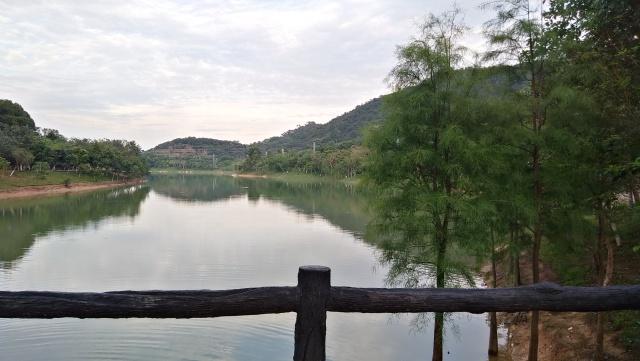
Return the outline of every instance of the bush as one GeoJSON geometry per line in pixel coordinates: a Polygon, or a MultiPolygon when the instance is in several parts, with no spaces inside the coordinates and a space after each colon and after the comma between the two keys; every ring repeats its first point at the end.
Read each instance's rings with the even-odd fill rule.
{"type": "Polygon", "coordinates": [[[8,168],[9,170],[10,165],[9,161],[2,157],[0,157],[0,173],[4,173],[8,168]]]}
{"type": "Polygon", "coordinates": [[[32,169],[33,170],[41,177],[43,177],[48,173],[49,169],[49,164],[46,162],[38,161],[33,164],[32,169]]]}
{"type": "Polygon", "coordinates": [[[92,168],[91,168],[90,164],[86,163],[83,163],[78,166],[80,172],[85,174],[89,174],[92,172],[92,168]]]}
{"type": "Polygon", "coordinates": [[[71,186],[71,179],[67,178],[65,178],[63,182],[64,186],[68,188],[72,187],[71,186]]]}

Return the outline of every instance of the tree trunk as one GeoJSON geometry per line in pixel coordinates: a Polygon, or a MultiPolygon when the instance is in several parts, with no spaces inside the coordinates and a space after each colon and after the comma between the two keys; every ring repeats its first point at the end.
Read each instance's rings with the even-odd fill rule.
{"type": "MultiPolygon", "coordinates": [[[[532,153],[534,185],[534,194],[535,212],[534,235],[532,251],[532,278],[534,284],[539,282],[539,257],[542,234],[542,186],[540,178],[540,157],[538,145],[535,145],[532,153]]],[[[530,327],[530,336],[528,361],[537,361],[538,357],[538,335],[539,311],[532,311],[530,327]]]]}
{"type": "Polygon", "coordinates": [[[604,312],[598,312],[597,315],[596,338],[596,350],[595,361],[604,361],[604,325],[606,321],[604,312]]]}
{"type": "Polygon", "coordinates": [[[519,260],[520,258],[518,246],[516,242],[519,240],[519,234],[517,229],[512,228],[510,232],[510,265],[513,284],[514,287],[519,287],[522,283],[521,284],[520,267],[519,260]]]}
{"type": "Polygon", "coordinates": [[[443,361],[443,337],[444,313],[436,313],[435,316],[434,333],[433,350],[432,361],[443,361]]]}
{"type": "Polygon", "coordinates": [[[498,347],[497,323],[497,316],[496,312],[490,312],[490,332],[489,345],[488,354],[491,356],[497,356],[499,352],[498,347]]]}
{"type": "Polygon", "coordinates": [[[514,282],[513,287],[518,287],[522,285],[520,273],[520,266],[519,261],[520,257],[518,252],[516,251],[513,256],[514,268],[514,273],[513,278],[514,276],[514,282]]]}
{"type": "Polygon", "coordinates": [[[531,311],[530,335],[530,339],[528,359],[530,361],[537,361],[538,341],[538,337],[539,311],[531,311]]]}
{"type": "MultiPolygon", "coordinates": [[[[605,272],[602,278],[602,287],[607,287],[611,282],[613,274],[614,264],[614,247],[613,242],[610,237],[607,237],[606,232],[606,220],[604,214],[604,210],[601,208],[598,213],[598,233],[599,243],[605,245],[607,253],[606,261],[605,272]]],[[[606,312],[600,312],[597,314],[596,339],[596,352],[595,359],[598,361],[604,361],[604,328],[606,321],[606,312]]]]}
{"type": "Polygon", "coordinates": [[[638,182],[634,180],[631,185],[630,190],[630,200],[631,206],[633,206],[637,205],[640,200],[640,193],[638,190],[637,184],[638,182]]]}
{"type": "MultiPolygon", "coordinates": [[[[490,356],[494,356],[498,355],[498,346],[497,323],[497,319],[496,312],[490,312],[490,332],[488,353],[490,356]]],[[[497,278],[496,263],[495,246],[492,237],[491,252],[491,261],[492,283],[492,287],[497,289],[497,278]]],[[[493,231],[492,234],[493,237],[493,231]]]]}
{"type": "MultiPolygon", "coordinates": [[[[444,313],[439,312],[435,314],[434,335],[434,339],[432,361],[443,361],[443,337],[444,313]]],[[[445,266],[444,268],[446,249],[446,241],[443,240],[444,237],[439,237],[436,265],[436,288],[445,288],[445,266]]],[[[444,232],[438,232],[442,235],[444,232]]]]}

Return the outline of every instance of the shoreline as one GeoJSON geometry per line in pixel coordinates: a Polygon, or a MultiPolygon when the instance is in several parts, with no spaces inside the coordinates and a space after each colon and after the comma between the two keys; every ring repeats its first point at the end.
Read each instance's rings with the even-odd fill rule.
{"type": "Polygon", "coordinates": [[[327,175],[320,175],[294,172],[280,173],[276,172],[272,173],[247,173],[225,170],[210,170],[188,169],[181,170],[177,169],[158,168],[150,170],[150,174],[170,174],[207,175],[226,176],[235,178],[254,179],[267,179],[281,181],[291,181],[296,182],[301,181],[342,182],[342,183],[355,185],[360,183],[361,177],[344,178],[327,175]]]}
{"type": "Polygon", "coordinates": [[[252,179],[259,178],[263,179],[272,178],[265,174],[242,173],[233,173],[229,176],[236,178],[248,178],[252,179]]]}
{"type": "Polygon", "coordinates": [[[0,200],[21,198],[42,197],[58,195],[104,189],[113,188],[121,186],[141,184],[145,182],[143,178],[130,181],[115,181],[93,182],[84,182],[72,184],[68,187],[60,184],[54,185],[30,186],[21,187],[9,190],[0,190],[0,200]]]}

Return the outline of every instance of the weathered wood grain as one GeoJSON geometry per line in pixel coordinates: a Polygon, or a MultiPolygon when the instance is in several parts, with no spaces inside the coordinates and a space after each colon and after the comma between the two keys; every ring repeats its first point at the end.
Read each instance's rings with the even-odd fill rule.
{"type": "Polygon", "coordinates": [[[97,293],[44,292],[38,291],[0,292],[0,318],[58,318],[63,317],[86,318],[198,318],[292,312],[297,309],[298,299],[298,291],[296,287],[265,287],[218,291],[203,290],[181,291],[124,291],[97,293]]]}
{"type": "Polygon", "coordinates": [[[536,310],[563,312],[591,312],[630,309],[640,309],[640,285],[599,287],[564,287],[548,283],[514,288],[482,289],[400,289],[333,287],[319,293],[310,293],[311,297],[303,302],[300,295],[304,286],[304,282],[298,287],[273,287],[251,288],[221,291],[200,290],[186,291],[123,291],[99,293],[79,293],[36,291],[0,292],[0,318],[55,318],[64,317],[87,318],[197,318],[291,312],[301,312],[300,305],[310,302],[312,308],[321,314],[326,311],[341,312],[385,313],[422,312],[512,312],[536,310]]]}
{"type": "Polygon", "coordinates": [[[631,309],[640,309],[640,285],[600,287],[564,287],[549,283],[540,283],[535,285],[513,288],[481,289],[437,289],[433,288],[417,289],[354,288],[348,287],[332,287],[331,296],[327,305],[327,311],[343,312],[386,313],[441,312],[469,312],[474,313],[493,312],[512,312],[536,310],[564,312],[570,311],[585,312],[631,309]]]}
{"type": "Polygon", "coordinates": [[[326,304],[331,292],[330,279],[330,270],[328,267],[316,266],[304,266],[299,268],[298,278],[299,300],[295,328],[294,361],[325,361],[326,320],[326,304]]]}

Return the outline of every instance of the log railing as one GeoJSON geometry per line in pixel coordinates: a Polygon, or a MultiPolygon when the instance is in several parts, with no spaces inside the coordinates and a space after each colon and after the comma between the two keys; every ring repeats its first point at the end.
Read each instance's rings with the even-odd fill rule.
{"type": "Polygon", "coordinates": [[[86,318],[200,318],[296,312],[294,361],[317,361],[325,358],[326,312],[397,313],[432,312],[512,312],[536,310],[562,312],[572,311],[589,312],[633,309],[640,310],[640,285],[600,287],[567,287],[546,283],[514,288],[480,289],[406,289],[330,287],[330,268],[318,266],[304,266],[299,269],[297,287],[264,287],[219,291],[203,290],[181,291],[123,291],[99,293],[81,293],[34,291],[0,292],[0,318],[58,318],[63,317],[86,318]]]}

